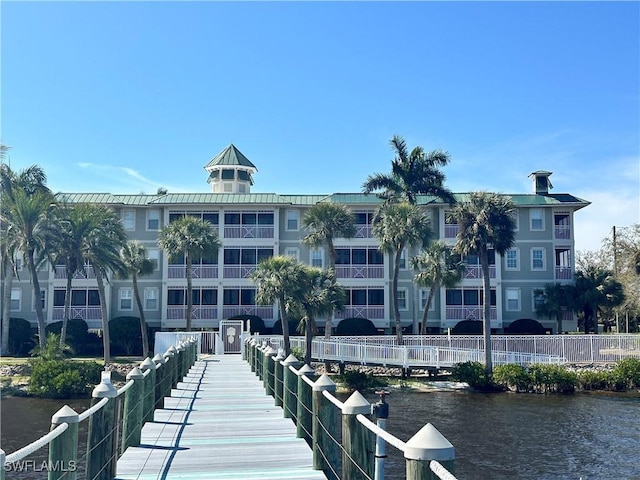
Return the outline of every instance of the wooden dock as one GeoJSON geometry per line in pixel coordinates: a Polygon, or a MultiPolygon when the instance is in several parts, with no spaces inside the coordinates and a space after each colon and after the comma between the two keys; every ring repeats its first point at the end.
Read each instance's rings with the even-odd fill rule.
{"type": "Polygon", "coordinates": [[[153,422],[146,423],[143,428],[140,446],[128,448],[118,461],[116,479],[125,480],[180,479],[187,480],[254,479],[303,480],[326,479],[324,473],[312,469],[312,452],[304,440],[296,437],[296,427],[290,419],[285,419],[281,408],[275,406],[274,398],[266,395],[261,381],[251,372],[250,367],[239,355],[220,355],[198,361],[169,397],[165,398],[164,408],[155,411],[153,422]]]}

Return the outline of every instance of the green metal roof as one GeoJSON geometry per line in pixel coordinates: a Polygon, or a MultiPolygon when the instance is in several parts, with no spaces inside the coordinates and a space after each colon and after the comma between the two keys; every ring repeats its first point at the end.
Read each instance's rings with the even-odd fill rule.
{"type": "Polygon", "coordinates": [[[232,144],[227,147],[206,164],[204,168],[208,169],[211,167],[227,165],[234,166],[242,166],[251,168],[257,170],[254,164],[232,144]]]}
{"type": "Polygon", "coordinates": [[[157,205],[160,204],[212,204],[288,204],[291,203],[281,196],[276,194],[268,193],[255,193],[241,194],[219,193],[188,193],[182,194],[174,193],[170,193],[159,197],[148,203],[157,205]]]}
{"type": "Polygon", "coordinates": [[[85,203],[108,204],[122,204],[122,201],[112,194],[108,193],[57,193],[56,198],[58,201],[70,203],[85,203]]]}
{"type": "Polygon", "coordinates": [[[305,195],[299,194],[301,195],[282,194],[281,197],[286,200],[293,205],[307,205],[311,206],[324,200],[329,196],[327,195],[305,195]]]}

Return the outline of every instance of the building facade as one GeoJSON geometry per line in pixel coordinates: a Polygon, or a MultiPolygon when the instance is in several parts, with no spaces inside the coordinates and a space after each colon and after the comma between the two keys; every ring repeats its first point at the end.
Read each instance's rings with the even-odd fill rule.
{"type": "MultiPolygon", "coordinates": [[[[71,193],[59,194],[65,201],[75,203],[87,202],[108,205],[117,212],[129,237],[142,243],[156,266],[153,274],[138,279],[147,322],[152,327],[171,329],[185,327],[186,285],[184,258],[168,258],[157,244],[158,233],[163,226],[182,216],[191,215],[210,222],[217,228],[222,245],[216,256],[199,258],[193,265],[194,328],[216,329],[222,320],[239,315],[258,315],[269,328],[279,319],[276,306],[256,305],[256,285],[248,278],[262,259],[275,255],[287,255],[313,266],[327,266],[327,253],[321,248],[309,248],[301,242],[305,234],[302,223],[306,210],[320,202],[343,203],[354,213],[357,227],[355,238],[335,240],[337,252],[336,275],[348,294],[346,310],[335,314],[334,328],[343,319],[354,317],[370,319],[379,330],[389,332],[394,324],[390,292],[392,265],[390,257],[378,251],[378,243],[372,232],[373,217],[380,200],[374,195],[336,193],[324,195],[290,195],[250,192],[256,168],[235,146],[230,145],[206,165],[211,193],[172,193],[149,195],[131,195],[71,193]]],[[[533,193],[509,195],[518,207],[516,243],[504,256],[491,255],[491,327],[500,333],[517,319],[535,319],[556,334],[556,319],[537,318],[535,307],[539,299],[535,292],[547,283],[571,283],[574,276],[574,212],[590,203],[569,194],[550,194],[549,171],[532,172],[533,193]]],[[[457,287],[436,292],[427,325],[431,332],[445,332],[463,320],[482,320],[482,280],[478,257],[463,258],[466,267],[464,278],[457,287]]],[[[83,318],[91,328],[101,328],[101,313],[95,276],[89,264],[74,276],[71,302],[73,318],[83,318]]],[[[64,265],[45,265],[40,269],[41,301],[47,323],[60,321],[63,315],[66,281],[64,265]]],[[[399,303],[403,326],[409,326],[421,316],[429,291],[415,286],[409,260],[416,252],[408,251],[403,253],[403,265],[399,281],[399,303]]],[[[35,324],[35,300],[28,273],[18,260],[18,278],[14,278],[11,295],[11,316],[25,318],[35,324]]],[[[425,196],[420,203],[430,219],[434,237],[454,245],[458,226],[448,219],[449,204],[425,196]]],[[[111,278],[107,286],[109,318],[137,315],[131,281],[111,278]]],[[[575,316],[569,310],[562,322],[565,330],[576,330],[575,316]]],[[[466,194],[455,194],[463,202],[466,194]]]]}

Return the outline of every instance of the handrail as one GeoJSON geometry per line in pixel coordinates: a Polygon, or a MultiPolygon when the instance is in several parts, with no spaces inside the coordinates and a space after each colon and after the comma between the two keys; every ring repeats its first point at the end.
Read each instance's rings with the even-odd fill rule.
{"type": "Polygon", "coordinates": [[[67,430],[69,426],[67,422],[61,424],[57,427],[37,440],[28,445],[5,457],[5,465],[19,461],[43,447],[59,436],[67,430]]]}
{"type": "Polygon", "coordinates": [[[442,464],[435,460],[430,461],[429,466],[430,470],[438,476],[440,480],[457,480],[455,476],[448,471],[442,464]]]}
{"type": "Polygon", "coordinates": [[[130,388],[131,388],[134,383],[134,381],[133,380],[129,380],[128,382],[119,389],[117,391],[117,396],[119,396],[124,393],[130,388]]]}
{"type": "Polygon", "coordinates": [[[385,430],[379,427],[368,419],[367,417],[361,414],[357,414],[356,418],[360,423],[377,436],[383,438],[386,442],[390,444],[399,450],[405,452],[406,447],[406,443],[396,437],[392,434],[385,430]]]}
{"type": "Polygon", "coordinates": [[[110,400],[107,398],[103,398],[93,406],[80,414],[79,415],[79,422],[81,422],[88,418],[103,407],[110,400]]]}

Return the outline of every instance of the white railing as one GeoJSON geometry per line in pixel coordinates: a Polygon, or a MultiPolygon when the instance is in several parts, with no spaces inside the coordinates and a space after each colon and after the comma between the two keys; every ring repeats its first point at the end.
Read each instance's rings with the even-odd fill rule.
{"type": "Polygon", "coordinates": [[[334,313],[336,319],[357,318],[365,318],[373,320],[381,319],[385,319],[385,308],[382,306],[363,306],[352,305],[344,307],[344,310],[334,313]]]}
{"type": "MultiPolygon", "coordinates": [[[[464,277],[466,279],[482,279],[482,269],[480,265],[471,265],[465,264],[464,277]]],[[[489,265],[489,278],[496,278],[496,269],[495,265],[489,265]]]]}
{"type": "Polygon", "coordinates": [[[224,238],[246,238],[269,239],[274,238],[274,226],[224,226],[224,238]]]}
{"type": "MultiPolygon", "coordinates": [[[[483,317],[483,306],[446,306],[446,320],[456,320],[460,321],[465,320],[471,320],[482,321],[483,317]]],[[[490,320],[497,320],[497,308],[493,306],[490,309],[490,320]]]]}
{"type": "Polygon", "coordinates": [[[223,268],[223,278],[247,278],[256,270],[256,265],[235,266],[231,266],[225,265],[223,268]]]}
{"type": "Polygon", "coordinates": [[[381,265],[348,265],[344,266],[335,266],[336,278],[369,278],[380,279],[384,278],[384,267],[381,265]]]}
{"type": "MultiPolygon", "coordinates": [[[[84,307],[70,306],[70,318],[74,319],[93,320],[101,320],[102,318],[101,308],[99,306],[91,307],[84,307]]],[[[64,307],[53,307],[53,315],[52,319],[55,321],[62,320],[64,317],[64,307]]]]}
{"type": "MultiPolygon", "coordinates": [[[[202,306],[194,305],[192,309],[192,319],[205,320],[217,320],[218,316],[217,313],[219,309],[215,306],[202,306]]],[[[167,320],[182,320],[186,319],[186,306],[174,306],[170,307],[167,307],[167,320]]]]}
{"type": "MultiPolygon", "coordinates": [[[[192,278],[198,279],[199,278],[218,278],[218,267],[214,265],[200,265],[196,266],[192,266],[192,278]]],[[[186,278],[186,265],[178,265],[174,264],[168,266],[168,278],[173,279],[177,279],[186,278]]]]}

